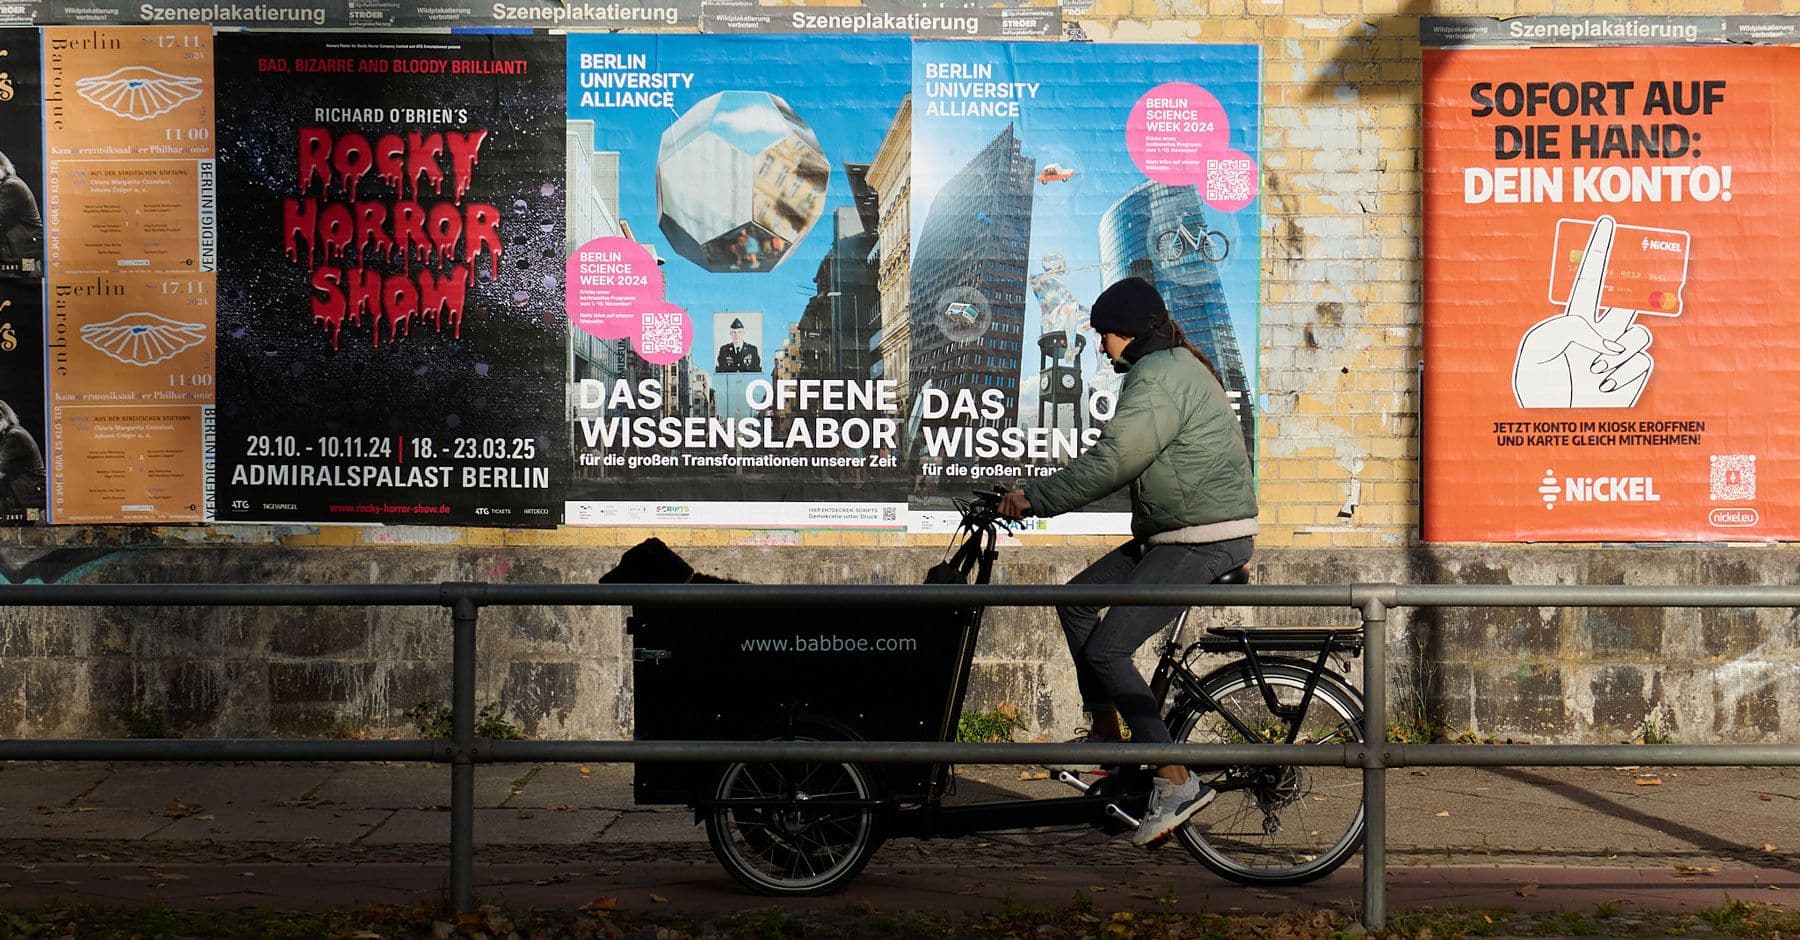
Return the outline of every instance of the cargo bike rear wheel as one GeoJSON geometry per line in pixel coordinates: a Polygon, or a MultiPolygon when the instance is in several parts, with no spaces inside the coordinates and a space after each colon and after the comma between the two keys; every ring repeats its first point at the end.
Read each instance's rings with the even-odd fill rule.
{"type": "Polygon", "coordinates": [[[882,841],[880,785],[868,768],[852,763],[806,762],[740,762],[727,765],[719,775],[703,814],[707,836],[714,855],[734,878],[755,893],[777,896],[829,895],[843,888],[863,869],[882,841]]]}

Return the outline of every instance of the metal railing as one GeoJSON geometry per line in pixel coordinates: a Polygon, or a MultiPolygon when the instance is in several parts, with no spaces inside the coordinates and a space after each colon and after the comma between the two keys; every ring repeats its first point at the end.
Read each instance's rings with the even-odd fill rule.
{"type": "Polygon", "coordinates": [[[450,902],[459,912],[473,910],[473,767],[494,762],[690,762],[806,760],[881,763],[975,763],[1118,762],[1361,767],[1367,824],[1362,868],[1363,922],[1371,931],[1385,926],[1386,770],[1405,766],[1600,766],[1624,763],[1671,766],[1800,766],[1800,745],[1421,745],[1386,743],[1386,621],[1392,608],[1544,606],[1607,607],[1800,607],[1800,587],[1335,585],[1159,586],[1080,586],[952,585],[854,586],[489,584],[457,581],[438,585],[17,585],[0,587],[0,606],[432,606],[449,608],[453,622],[452,733],[448,741],[222,740],[0,740],[0,760],[226,761],[230,760],[437,761],[451,764],[450,902]],[[876,606],[918,609],[984,606],[1052,606],[1056,604],[1335,607],[1355,610],[1368,637],[1364,652],[1364,742],[1332,746],[1265,744],[990,744],[887,742],[633,741],[488,741],[475,738],[476,629],[480,608],[505,606],[825,607],[876,606]]]}

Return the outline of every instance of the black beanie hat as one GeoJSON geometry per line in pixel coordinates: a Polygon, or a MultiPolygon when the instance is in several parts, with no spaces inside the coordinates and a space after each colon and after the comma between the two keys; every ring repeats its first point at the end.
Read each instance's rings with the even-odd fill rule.
{"type": "Polygon", "coordinates": [[[1140,278],[1130,277],[1119,281],[1104,290],[1090,308],[1090,323],[1097,332],[1111,333],[1128,337],[1138,337],[1149,333],[1156,322],[1167,319],[1168,313],[1162,298],[1154,286],[1140,278]]]}

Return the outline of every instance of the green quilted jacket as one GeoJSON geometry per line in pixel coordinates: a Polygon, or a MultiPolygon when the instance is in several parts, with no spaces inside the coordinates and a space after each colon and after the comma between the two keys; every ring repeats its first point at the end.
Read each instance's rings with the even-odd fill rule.
{"type": "Polygon", "coordinates": [[[1239,425],[1223,387],[1190,351],[1180,347],[1145,354],[1126,374],[1115,413],[1099,441],[1053,475],[1025,484],[1034,514],[1045,518],[1078,509],[1129,484],[1132,507],[1132,532],[1138,539],[1200,525],[1255,518],[1257,511],[1251,469],[1239,425]]]}

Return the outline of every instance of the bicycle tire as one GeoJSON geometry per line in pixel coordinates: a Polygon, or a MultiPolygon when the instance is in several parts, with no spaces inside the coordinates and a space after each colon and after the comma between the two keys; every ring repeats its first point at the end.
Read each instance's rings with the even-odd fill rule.
{"type": "Polygon", "coordinates": [[[857,809],[808,808],[808,800],[831,799],[875,801],[878,793],[877,779],[865,766],[849,763],[785,762],[738,762],[724,767],[713,789],[714,807],[705,814],[705,830],[715,857],[738,882],[757,894],[776,896],[810,896],[832,894],[842,889],[864,868],[881,843],[880,817],[873,805],[857,809]],[[732,798],[786,798],[791,805],[779,809],[730,807],[732,798]]]}
{"type": "MultiPolygon", "coordinates": [[[[1244,767],[1192,769],[1205,782],[1248,781],[1249,786],[1226,790],[1176,834],[1185,848],[1207,869],[1242,885],[1300,885],[1332,873],[1362,846],[1366,821],[1361,769],[1337,767],[1244,767]]],[[[1359,693],[1333,675],[1321,674],[1296,742],[1330,744],[1362,741],[1363,710],[1359,693]]],[[[1217,703],[1266,739],[1279,727],[1285,740],[1285,725],[1269,711],[1248,665],[1240,663],[1209,675],[1202,686],[1217,703]]],[[[1170,725],[1174,741],[1198,743],[1243,743],[1244,737],[1213,712],[1189,701],[1172,710],[1170,725]]],[[[1297,706],[1312,665],[1285,659],[1264,659],[1260,668],[1282,703],[1297,706]]]]}

